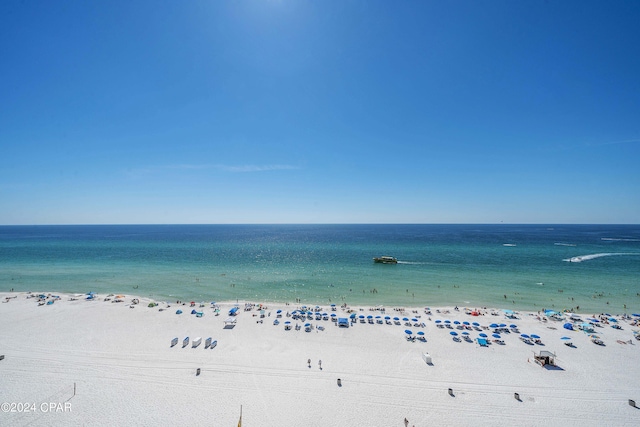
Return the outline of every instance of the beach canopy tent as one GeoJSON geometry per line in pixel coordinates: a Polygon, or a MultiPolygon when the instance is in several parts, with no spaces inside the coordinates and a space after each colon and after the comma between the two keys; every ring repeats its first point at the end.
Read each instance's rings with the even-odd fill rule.
{"type": "Polygon", "coordinates": [[[338,321],[338,326],[341,327],[349,327],[349,319],[345,318],[339,318],[338,321]]]}
{"type": "Polygon", "coordinates": [[[239,307],[234,307],[229,310],[229,314],[230,316],[234,316],[238,314],[239,307]]]}
{"type": "Polygon", "coordinates": [[[224,322],[224,328],[232,328],[235,326],[237,319],[232,317],[228,317],[224,322]]]}
{"type": "Polygon", "coordinates": [[[573,324],[569,323],[566,323],[562,326],[566,329],[569,330],[573,330],[573,324]]]}
{"type": "Polygon", "coordinates": [[[551,352],[543,350],[538,354],[534,354],[534,360],[542,366],[548,365],[555,366],[555,354],[551,352]]]}

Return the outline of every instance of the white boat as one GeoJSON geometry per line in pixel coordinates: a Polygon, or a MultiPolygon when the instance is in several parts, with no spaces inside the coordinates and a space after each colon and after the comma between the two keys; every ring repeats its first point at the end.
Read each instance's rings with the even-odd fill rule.
{"type": "Polygon", "coordinates": [[[216,340],[212,341],[212,342],[210,346],[211,349],[215,348],[217,344],[217,340],[216,340]]]}
{"type": "Polygon", "coordinates": [[[202,338],[200,337],[196,337],[192,342],[192,348],[196,348],[197,347],[201,344],[202,340],[202,338]]]}
{"type": "Polygon", "coordinates": [[[177,345],[178,341],[178,338],[176,337],[172,339],[171,343],[171,347],[175,347],[173,346],[177,345]]]}
{"type": "Polygon", "coordinates": [[[377,257],[373,258],[374,263],[393,264],[397,264],[398,260],[394,257],[388,256],[380,256],[382,257],[377,257]]]}
{"type": "Polygon", "coordinates": [[[209,337],[205,340],[205,348],[206,350],[209,346],[210,347],[212,339],[213,338],[209,337]]]}
{"type": "Polygon", "coordinates": [[[184,348],[185,347],[189,344],[189,338],[188,336],[184,338],[182,347],[184,348]]]}

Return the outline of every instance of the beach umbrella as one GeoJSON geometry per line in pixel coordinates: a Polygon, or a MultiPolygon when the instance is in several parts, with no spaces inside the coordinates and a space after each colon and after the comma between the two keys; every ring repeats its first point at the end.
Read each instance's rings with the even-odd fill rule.
{"type": "Polygon", "coordinates": [[[483,333],[480,333],[479,336],[483,338],[487,338],[487,334],[483,333]]]}
{"type": "Polygon", "coordinates": [[[498,325],[500,326],[499,327],[503,328],[507,326],[506,324],[502,323],[498,325]]]}
{"type": "Polygon", "coordinates": [[[564,336],[560,338],[562,339],[560,340],[570,340],[571,338],[566,336],[564,336]]]}
{"type": "Polygon", "coordinates": [[[373,319],[373,316],[372,315],[368,315],[367,318],[368,319],[373,319]]]}
{"type": "Polygon", "coordinates": [[[469,326],[470,324],[470,322],[466,321],[462,322],[464,324],[462,325],[466,325],[469,326]]]}
{"type": "Polygon", "coordinates": [[[381,319],[381,316],[379,315],[374,317],[377,319],[381,319]]]}
{"type": "Polygon", "coordinates": [[[492,337],[499,339],[502,337],[498,334],[496,333],[495,333],[491,335],[493,336],[492,337]]]}
{"type": "Polygon", "coordinates": [[[279,311],[278,309],[276,313],[279,314],[283,311],[279,309],[279,311]]]}
{"type": "Polygon", "coordinates": [[[472,325],[475,326],[479,327],[481,325],[477,322],[473,322],[472,325]]]}
{"type": "Polygon", "coordinates": [[[512,325],[511,323],[510,328],[515,329],[519,328],[518,327],[517,325],[513,324],[512,325]]]}
{"type": "Polygon", "coordinates": [[[530,338],[530,336],[526,334],[521,334],[522,339],[523,338],[527,338],[526,339],[530,338]]]}
{"type": "Polygon", "coordinates": [[[533,334],[531,334],[530,337],[534,339],[540,339],[540,336],[533,334]]]}
{"type": "Polygon", "coordinates": [[[573,325],[570,323],[565,323],[563,326],[564,328],[569,330],[573,330],[573,325]]]}
{"type": "Polygon", "coordinates": [[[451,321],[450,320],[446,320],[443,322],[447,323],[451,323],[451,321]]]}
{"type": "Polygon", "coordinates": [[[399,321],[399,318],[398,317],[394,317],[393,320],[395,321],[399,321]]]}
{"type": "Polygon", "coordinates": [[[307,323],[303,326],[308,327],[312,325],[309,323],[307,323]]]}
{"type": "Polygon", "coordinates": [[[600,321],[594,318],[587,318],[588,321],[596,323],[600,323],[598,322],[600,321]]]}
{"type": "Polygon", "coordinates": [[[458,334],[456,331],[452,331],[451,330],[450,335],[455,336],[459,335],[458,334]]]}
{"type": "Polygon", "coordinates": [[[408,330],[403,331],[408,335],[411,335],[413,332],[412,331],[407,329],[408,330]]]}
{"type": "Polygon", "coordinates": [[[424,334],[424,332],[423,331],[419,331],[418,333],[417,331],[417,335],[423,336],[424,334]]]}
{"type": "Polygon", "coordinates": [[[356,318],[356,314],[354,313],[353,312],[350,316],[351,319],[355,319],[356,318]]]}
{"type": "Polygon", "coordinates": [[[611,323],[612,322],[617,323],[617,320],[615,318],[611,317],[608,319],[611,323]]]}
{"type": "Polygon", "coordinates": [[[358,316],[360,319],[364,319],[366,317],[364,315],[360,315],[358,316]]]}
{"type": "Polygon", "coordinates": [[[438,324],[442,322],[441,320],[436,320],[435,323],[438,324]]]}
{"type": "Polygon", "coordinates": [[[499,327],[498,324],[494,323],[493,323],[488,327],[492,328],[496,328],[499,327]]]}
{"type": "Polygon", "coordinates": [[[337,316],[334,312],[333,314],[332,312],[331,317],[337,317],[337,316]]]}
{"type": "Polygon", "coordinates": [[[635,313],[633,314],[631,315],[635,317],[640,317],[640,314],[635,313]]]}
{"type": "Polygon", "coordinates": [[[384,319],[386,320],[390,320],[391,319],[390,316],[385,316],[384,319]]]}
{"type": "Polygon", "coordinates": [[[456,320],[457,321],[452,322],[457,325],[461,324],[461,322],[456,320]]]}
{"type": "Polygon", "coordinates": [[[416,318],[412,318],[411,321],[414,322],[418,322],[418,319],[416,318]]]}
{"type": "Polygon", "coordinates": [[[469,335],[469,332],[465,332],[467,331],[463,332],[462,331],[462,335],[469,335]]]}
{"type": "Polygon", "coordinates": [[[286,324],[290,324],[292,322],[288,321],[283,322],[286,324]]]}
{"type": "Polygon", "coordinates": [[[406,322],[407,321],[409,321],[409,319],[405,317],[402,319],[402,320],[406,322]]]}

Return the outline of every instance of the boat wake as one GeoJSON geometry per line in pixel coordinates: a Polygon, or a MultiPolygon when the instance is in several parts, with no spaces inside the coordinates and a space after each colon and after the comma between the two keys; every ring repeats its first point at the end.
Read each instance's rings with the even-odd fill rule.
{"type": "Polygon", "coordinates": [[[422,265],[427,263],[422,262],[418,262],[402,261],[398,260],[397,263],[400,264],[417,265],[422,265]]]}
{"type": "Polygon", "coordinates": [[[575,247],[576,245],[577,244],[563,243],[557,242],[559,243],[554,243],[554,245],[560,246],[564,246],[575,247]]]}
{"type": "Polygon", "coordinates": [[[595,254],[592,254],[573,257],[571,258],[563,259],[563,261],[568,262],[576,263],[591,260],[598,258],[612,256],[636,256],[640,255],[640,253],[599,253],[595,254]]]}
{"type": "Polygon", "coordinates": [[[600,239],[604,241],[613,241],[632,242],[640,242],[640,239],[630,238],[604,238],[604,237],[600,239]]]}

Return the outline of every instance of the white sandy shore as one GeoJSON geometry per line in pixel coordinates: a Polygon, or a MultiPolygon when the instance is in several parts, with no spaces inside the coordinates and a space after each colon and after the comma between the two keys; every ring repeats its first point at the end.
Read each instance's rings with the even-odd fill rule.
{"type": "MultiPolygon", "coordinates": [[[[244,311],[242,302],[234,329],[223,328],[233,303],[220,304],[221,314],[217,317],[209,304],[194,307],[205,314],[200,318],[190,314],[192,307],[163,303],[150,309],[143,297],[135,308],[129,308],[132,296],[117,304],[101,295],[93,301],[63,295],[53,304],[39,306],[36,298],[28,298],[26,293],[0,293],[0,356],[0,402],[10,403],[12,412],[0,412],[0,425],[195,425],[236,426],[243,405],[242,426],[404,426],[406,417],[409,426],[467,426],[474,425],[565,426],[640,425],[640,410],[629,405],[629,398],[640,402],[640,341],[634,340],[632,321],[620,319],[621,331],[610,327],[594,328],[606,346],[594,345],[585,332],[564,330],[561,322],[536,320],[536,313],[518,313],[519,320],[505,319],[502,312],[475,317],[450,308],[427,315],[424,308],[407,309],[404,315],[388,307],[385,315],[416,318],[426,327],[409,327],[413,332],[424,331],[427,342],[406,341],[405,326],[361,323],[340,329],[332,321],[312,321],[313,331],[285,330],[282,323],[293,320],[283,315],[278,326],[273,325],[278,308],[284,313],[298,308],[291,305],[268,306],[261,324],[258,310],[244,311]],[[526,345],[516,333],[501,334],[505,343],[481,347],[475,342],[454,342],[449,329],[436,327],[435,319],[477,322],[486,327],[492,323],[517,324],[521,333],[540,335],[543,345],[526,345]],[[560,369],[546,369],[535,363],[533,355],[541,350],[553,351],[560,369]],[[183,337],[202,337],[203,343],[198,348],[182,347],[183,337]],[[204,349],[204,341],[209,336],[219,342],[214,349],[204,349]],[[562,336],[570,336],[576,348],[563,345],[562,336]],[[421,354],[430,353],[434,364],[426,364],[421,354]],[[170,341],[177,336],[180,343],[171,349],[170,341]],[[24,412],[25,403],[32,412],[24,412]]],[[[381,315],[368,309],[355,308],[356,315],[381,315]]],[[[338,307],[336,314],[344,318],[348,314],[338,307]]],[[[473,339],[482,331],[470,330],[473,339]]],[[[482,329],[491,337],[492,329],[482,329]]]]}

